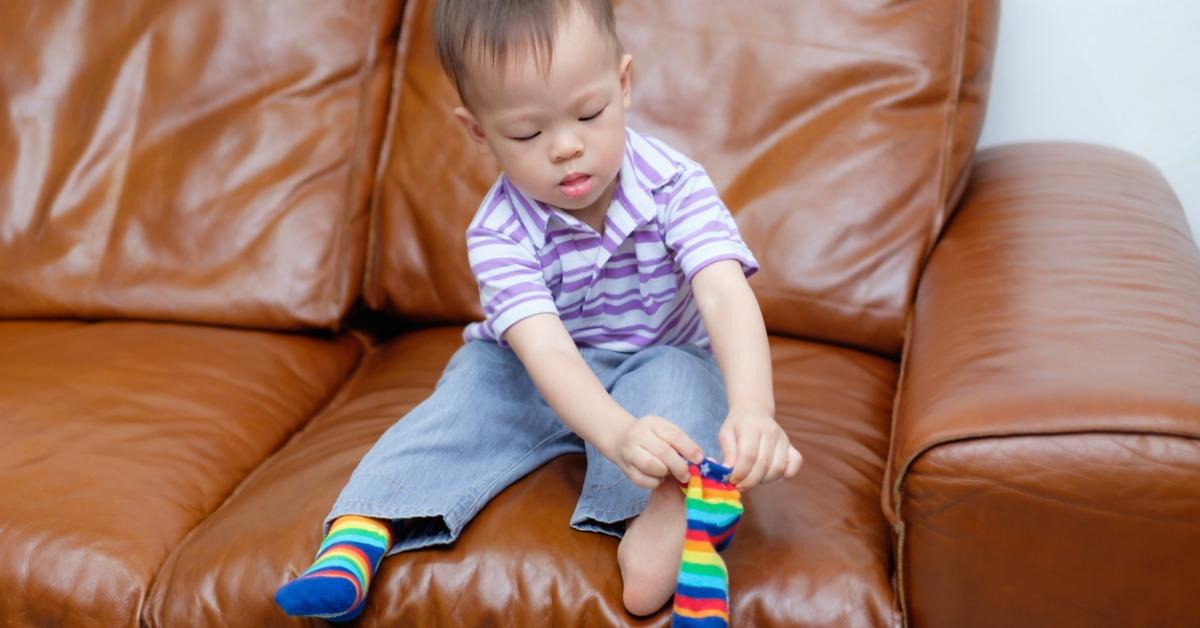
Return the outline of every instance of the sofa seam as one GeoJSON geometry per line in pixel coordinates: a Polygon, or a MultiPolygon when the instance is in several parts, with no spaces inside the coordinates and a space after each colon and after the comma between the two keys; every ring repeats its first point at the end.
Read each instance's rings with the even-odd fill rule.
{"type": "MultiPolygon", "coordinates": [[[[926,236],[910,295],[911,302],[906,315],[906,327],[912,323],[923,262],[933,250],[937,234],[945,225],[949,202],[947,188],[950,169],[953,163],[953,140],[964,81],[963,74],[968,29],[966,24],[970,11],[971,0],[966,0],[959,4],[960,12],[955,26],[957,30],[954,42],[956,47],[950,87],[945,108],[938,175],[935,221],[926,236]]],[[[896,573],[897,590],[894,595],[898,601],[901,628],[909,627],[908,602],[905,595],[904,568],[904,523],[901,517],[898,499],[893,496],[892,507],[897,544],[893,556],[896,573]]],[[[903,381],[898,375],[892,418],[892,437],[889,441],[889,464],[892,458],[891,453],[895,445],[894,438],[897,419],[895,409],[899,404],[903,381]]],[[[906,335],[902,356],[907,357],[912,345],[910,328],[906,335]]],[[[893,481],[897,497],[904,477],[903,471],[893,481]]],[[[902,358],[900,376],[904,374],[908,361],[902,358]]]]}
{"type": "Polygon", "coordinates": [[[313,422],[328,412],[347,392],[353,382],[359,378],[369,358],[376,352],[376,348],[357,336],[351,335],[355,341],[361,344],[363,349],[348,375],[338,384],[334,390],[315,406],[308,419],[301,424],[284,442],[260,462],[235,488],[227,497],[218,508],[223,507],[227,501],[235,495],[242,485],[251,480],[256,472],[272,460],[292,442],[309,430],[313,422]]]}
{"type": "Polygon", "coordinates": [[[960,10],[956,26],[954,63],[951,78],[952,84],[949,89],[945,109],[940,156],[942,162],[938,165],[937,204],[934,224],[926,235],[922,257],[927,256],[938,232],[945,224],[949,204],[950,170],[954,162],[954,140],[956,125],[959,119],[962,92],[964,88],[964,72],[968,29],[966,24],[970,10],[971,0],[967,0],[959,4],[960,10]]]}
{"type": "Polygon", "coordinates": [[[145,615],[147,603],[157,589],[168,567],[173,567],[179,552],[211,517],[222,509],[239,493],[240,489],[257,476],[261,470],[293,441],[308,429],[315,420],[327,412],[338,400],[360,374],[369,356],[375,352],[374,348],[355,336],[350,336],[364,348],[346,377],[317,405],[306,421],[277,447],[266,456],[256,465],[223,497],[221,501],[201,518],[172,547],[147,585],[146,594],[142,596],[137,614],[138,625],[150,628],[154,626],[145,615]]]}
{"type": "Polygon", "coordinates": [[[417,1],[405,0],[399,27],[399,34],[395,48],[388,101],[388,110],[384,128],[384,135],[376,161],[376,169],[368,204],[367,248],[364,257],[364,269],[360,293],[368,309],[374,309],[378,304],[381,292],[376,285],[379,274],[380,226],[382,209],[380,199],[387,170],[391,163],[391,153],[403,92],[403,84],[411,39],[411,24],[417,1]]]}
{"type": "Polygon", "coordinates": [[[345,240],[351,236],[347,234],[352,215],[357,211],[354,198],[355,178],[361,167],[362,154],[370,143],[364,139],[372,71],[377,67],[378,59],[376,42],[379,32],[377,24],[382,0],[376,0],[365,14],[368,24],[364,59],[357,76],[358,88],[358,98],[353,145],[350,149],[349,164],[343,191],[343,208],[338,221],[338,233],[334,240],[334,251],[329,264],[335,265],[336,285],[334,289],[330,327],[335,330],[342,328],[341,311],[348,290],[351,260],[343,258],[352,247],[345,246],[345,240]]]}
{"type": "MultiPolygon", "coordinates": [[[[913,342],[915,299],[906,316],[905,333],[906,341],[903,345],[896,382],[896,389],[893,395],[887,458],[885,459],[884,478],[880,501],[880,509],[886,521],[889,508],[884,507],[891,490],[889,479],[894,485],[898,479],[890,477],[894,456],[897,452],[895,448],[898,419],[898,411],[901,403],[902,391],[908,369],[913,342]]],[[[906,622],[905,606],[902,599],[903,591],[902,573],[903,521],[900,516],[897,498],[892,497],[890,510],[893,519],[888,522],[893,531],[895,541],[892,547],[892,568],[897,590],[894,591],[893,626],[904,626],[906,622]]]]}

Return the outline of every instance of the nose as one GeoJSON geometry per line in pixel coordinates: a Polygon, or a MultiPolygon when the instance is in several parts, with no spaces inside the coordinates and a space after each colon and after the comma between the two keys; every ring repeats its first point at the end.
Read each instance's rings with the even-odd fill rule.
{"type": "Polygon", "coordinates": [[[552,145],[550,157],[554,163],[560,163],[580,157],[584,151],[584,146],[582,141],[577,134],[569,132],[564,132],[556,135],[555,140],[552,145]]]}

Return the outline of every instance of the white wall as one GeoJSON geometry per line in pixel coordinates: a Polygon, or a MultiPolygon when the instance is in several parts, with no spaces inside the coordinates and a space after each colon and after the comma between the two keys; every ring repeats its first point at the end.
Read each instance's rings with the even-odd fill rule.
{"type": "Polygon", "coordinates": [[[994,60],[992,88],[979,146],[1034,140],[1076,140],[1108,144],[1131,151],[1153,162],[1163,173],[1180,198],[1196,241],[1200,241],[1200,0],[1001,0],[998,49],[994,60]]]}

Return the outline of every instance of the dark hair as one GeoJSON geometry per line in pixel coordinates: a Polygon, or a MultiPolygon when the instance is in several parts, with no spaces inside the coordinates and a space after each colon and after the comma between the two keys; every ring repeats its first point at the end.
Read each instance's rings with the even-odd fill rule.
{"type": "Polygon", "coordinates": [[[560,22],[576,10],[581,10],[610,41],[616,59],[623,50],[616,33],[614,13],[610,0],[440,0],[435,12],[434,27],[436,52],[441,65],[465,103],[466,97],[468,62],[500,70],[510,53],[536,53],[540,68],[547,69],[552,59],[555,31],[560,22]]]}

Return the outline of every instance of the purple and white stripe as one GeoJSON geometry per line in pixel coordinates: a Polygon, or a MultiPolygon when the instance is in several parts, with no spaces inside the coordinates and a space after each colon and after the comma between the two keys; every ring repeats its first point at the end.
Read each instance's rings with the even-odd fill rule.
{"type": "Polygon", "coordinates": [[[603,237],[566,211],[540,203],[521,192],[502,174],[485,198],[466,232],[469,262],[479,286],[485,319],[465,326],[463,338],[487,340],[507,346],[502,334],[519,320],[538,313],[557,313],[577,345],[631,352],[655,344],[694,344],[708,349],[709,338],[691,293],[691,278],[702,268],[722,259],[738,259],[746,276],[758,271],[758,263],[740,236],[735,222],[701,166],[657,140],[627,129],[626,149],[615,194],[607,213],[603,237]]]}

